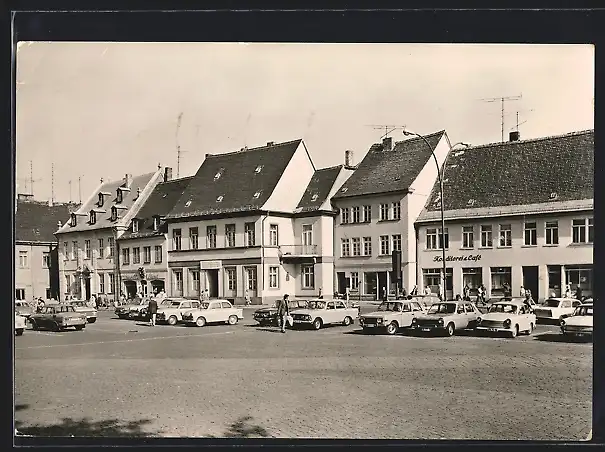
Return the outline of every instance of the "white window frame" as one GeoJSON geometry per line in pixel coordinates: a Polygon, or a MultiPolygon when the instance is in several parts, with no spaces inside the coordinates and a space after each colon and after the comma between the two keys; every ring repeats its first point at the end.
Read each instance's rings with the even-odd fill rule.
{"type": "Polygon", "coordinates": [[[72,260],[78,260],[79,256],[79,245],[78,241],[72,241],[72,260]]]}
{"type": "Polygon", "coordinates": [[[493,248],[493,226],[491,225],[481,225],[480,227],[481,243],[481,248],[493,248]]]}
{"type": "Polygon", "coordinates": [[[143,263],[148,264],[152,263],[151,262],[151,246],[144,246],[143,249],[143,263]]]}
{"type": "Polygon", "coordinates": [[[279,246],[279,225],[277,224],[270,224],[269,233],[269,246],[271,246],[275,247],[279,246]]]}
{"type": "Polygon", "coordinates": [[[279,267],[277,266],[270,266],[269,269],[269,288],[272,289],[279,289],[279,267]]]}
{"type": "Polygon", "coordinates": [[[359,206],[353,206],[351,209],[351,223],[360,223],[361,221],[361,211],[359,206]]]}
{"type": "Polygon", "coordinates": [[[390,254],[390,239],[389,235],[382,235],[379,237],[380,249],[379,247],[380,256],[386,256],[390,254]]]}
{"type": "Polygon", "coordinates": [[[115,241],[113,237],[109,237],[108,240],[109,253],[109,257],[112,258],[115,256],[115,241]]]}
{"type": "Polygon", "coordinates": [[[392,219],[396,220],[400,220],[401,218],[401,202],[399,201],[397,201],[392,203],[392,213],[393,211],[392,219]]]}
{"type": "Polygon", "coordinates": [[[361,239],[358,237],[353,237],[355,238],[351,238],[351,250],[352,256],[361,256],[361,239]]]}
{"type": "Polygon", "coordinates": [[[99,283],[99,293],[104,294],[105,294],[105,274],[103,273],[98,273],[99,283]]]}
{"type": "Polygon", "coordinates": [[[25,269],[28,268],[28,252],[26,251],[19,251],[19,268],[25,269]]]}
{"type": "Polygon", "coordinates": [[[154,259],[154,263],[161,263],[163,259],[163,249],[162,245],[155,245],[154,248],[154,255],[155,253],[154,259]],[[159,256],[159,261],[158,259],[159,256]],[[159,250],[159,254],[158,252],[159,250]]]}
{"type": "Polygon", "coordinates": [[[551,246],[559,245],[559,229],[557,220],[548,221],[548,219],[545,223],[545,244],[551,246]]]}
{"type": "Polygon", "coordinates": [[[524,222],[524,246],[537,246],[537,221],[535,220],[524,222]],[[533,225],[533,227],[528,227],[528,225],[533,225]]]}
{"type": "Polygon", "coordinates": [[[104,240],[103,238],[99,238],[98,241],[98,255],[99,259],[103,259],[104,257],[104,240]]]}
{"type": "Polygon", "coordinates": [[[255,246],[255,223],[253,222],[246,222],[244,226],[246,241],[246,246],[255,246]]]}
{"type": "Polygon", "coordinates": [[[84,241],[84,258],[88,260],[89,259],[91,259],[91,241],[88,239],[84,241]]]}
{"type": "Polygon", "coordinates": [[[246,283],[246,288],[251,291],[256,291],[258,284],[258,271],[256,266],[244,267],[246,283]]]}
{"type": "Polygon", "coordinates": [[[462,248],[465,249],[473,249],[474,247],[474,226],[468,226],[468,225],[462,227],[462,248]]]}
{"type": "Polygon", "coordinates": [[[350,255],[350,239],[348,238],[342,238],[341,241],[341,257],[349,257],[350,255]]]}
{"type": "Polygon", "coordinates": [[[357,272],[351,272],[350,277],[350,286],[351,290],[358,290],[359,286],[359,273],[357,272]]]}
{"type": "Polygon", "coordinates": [[[189,230],[189,242],[190,240],[189,246],[191,250],[195,250],[199,249],[199,228],[197,227],[190,227],[189,230]]]}
{"type": "Polygon", "coordinates": [[[213,249],[217,248],[217,226],[215,225],[209,225],[206,229],[206,245],[207,249],[213,249]]]}
{"type": "Polygon", "coordinates": [[[350,219],[349,216],[349,209],[348,207],[346,208],[341,208],[340,212],[341,220],[341,224],[348,224],[350,219]]]}
{"type": "Polygon", "coordinates": [[[65,241],[64,243],[63,241],[63,248],[64,260],[69,260],[70,256],[69,249],[69,242],[65,241]]]}
{"type": "Polygon", "coordinates": [[[122,251],[122,264],[126,266],[126,265],[130,265],[130,249],[128,248],[123,248],[122,251]]]}
{"type": "Polygon", "coordinates": [[[315,278],[314,265],[302,265],[301,270],[301,287],[304,289],[315,289],[315,278]]]}
{"type": "Polygon", "coordinates": [[[108,294],[114,294],[115,292],[115,280],[114,273],[108,273],[109,286],[109,290],[108,294]]]}
{"type": "Polygon", "coordinates": [[[174,271],[173,269],[174,280],[175,296],[180,297],[184,296],[183,285],[183,270],[181,269],[175,269],[174,271]],[[180,274],[180,278],[179,280],[179,276],[180,274]]]}
{"type": "Polygon", "coordinates": [[[427,250],[438,250],[438,229],[436,228],[427,228],[426,231],[426,237],[425,246],[427,250]]]}
{"type": "Polygon", "coordinates": [[[235,267],[225,267],[225,274],[227,282],[227,290],[232,291],[236,291],[237,289],[237,268],[235,267]]]}
{"type": "Polygon", "coordinates": [[[391,250],[394,251],[401,251],[402,241],[402,235],[400,234],[395,234],[393,235],[392,236],[392,241],[391,250]]]}
{"type": "Polygon", "coordinates": [[[498,248],[508,248],[512,247],[512,224],[499,224],[499,235],[498,248]]]}
{"type": "Polygon", "coordinates": [[[43,260],[42,264],[43,268],[47,269],[51,267],[51,261],[50,252],[43,252],[42,255],[43,260]]]}
{"type": "Polygon", "coordinates": [[[363,237],[363,255],[366,256],[372,256],[372,237],[363,237]]]}
{"type": "Polygon", "coordinates": [[[381,221],[385,221],[389,220],[389,214],[390,210],[389,208],[389,204],[385,203],[381,203],[379,209],[379,220],[381,221]]]}
{"type": "Polygon", "coordinates": [[[67,274],[66,276],[65,274],[66,289],[65,293],[67,294],[71,294],[71,275],[67,274]]]}
{"type": "Polygon", "coordinates": [[[134,265],[139,264],[140,264],[141,260],[140,249],[140,247],[133,247],[132,252],[132,262],[134,265]]]}
{"type": "Polygon", "coordinates": [[[199,295],[200,293],[200,270],[198,269],[191,269],[190,271],[191,291],[191,295],[199,295]]]}
{"type": "Polygon", "coordinates": [[[593,243],[593,240],[590,239],[590,235],[594,235],[594,221],[593,217],[587,217],[583,218],[576,218],[572,219],[572,244],[580,244],[593,243]],[[576,240],[576,232],[577,230],[578,240],[576,240]],[[575,224],[581,222],[583,224],[575,224]]]}
{"type": "Polygon", "coordinates": [[[225,248],[232,248],[236,246],[236,226],[234,223],[230,223],[225,225],[225,248]]]}
{"type": "Polygon", "coordinates": [[[175,229],[173,229],[172,240],[173,250],[176,251],[182,250],[182,230],[179,228],[175,229]]]}
{"type": "Polygon", "coordinates": [[[372,213],[372,206],[370,205],[364,205],[363,208],[363,222],[368,223],[372,222],[371,221],[372,213]]]}

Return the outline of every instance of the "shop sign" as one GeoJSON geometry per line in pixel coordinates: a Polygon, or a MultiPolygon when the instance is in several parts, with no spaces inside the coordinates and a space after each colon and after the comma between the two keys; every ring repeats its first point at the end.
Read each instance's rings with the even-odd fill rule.
{"type": "MultiPolygon", "coordinates": [[[[481,258],[481,254],[477,254],[473,255],[469,255],[449,256],[446,256],[446,262],[469,261],[479,261],[481,258]]],[[[442,262],[443,260],[442,256],[435,256],[433,260],[435,262],[442,262]]]]}
{"type": "Polygon", "coordinates": [[[221,261],[200,261],[200,269],[203,270],[220,269],[221,267],[221,261]]]}

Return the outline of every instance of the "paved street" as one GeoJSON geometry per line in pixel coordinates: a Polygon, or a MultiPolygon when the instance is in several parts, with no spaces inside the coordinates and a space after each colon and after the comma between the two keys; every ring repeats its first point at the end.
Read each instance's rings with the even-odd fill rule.
{"type": "Polygon", "coordinates": [[[98,321],[82,331],[40,332],[28,330],[16,340],[15,364],[16,418],[18,431],[31,435],[125,436],[337,438],[583,440],[591,430],[592,366],[592,344],[581,341],[564,342],[556,326],[539,326],[532,337],[521,336],[515,339],[478,337],[465,332],[452,338],[399,335],[393,337],[362,335],[358,325],[328,327],[319,331],[291,331],[281,335],[276,328],[259,328],[251,318],[252,310],[245,309],[245,320],[234,326],[222,325],[201,328],[160,326],[151,328],[140,322],[114,319],[111,311],[100,311],[98,321]]]}

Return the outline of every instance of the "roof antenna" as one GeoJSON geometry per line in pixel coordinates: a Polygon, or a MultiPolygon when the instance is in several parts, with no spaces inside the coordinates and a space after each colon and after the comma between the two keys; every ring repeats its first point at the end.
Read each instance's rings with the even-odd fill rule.
{"type": "Polygon", "coordinates": [[[405,130],[406,126],[404,125],[366,125],[366,127],[371,127],[376,130],[380,130],[384,129],[384,134],[379,138],[382,139],[388,137],[393,131],[398,130],[405,130]]]}
{"type": "Polygon", "coordinates": [[[522,93],[518,96],[497,97],[495,98],[484,98],[479,100],[486,102],[492,102],[501,101],[501,141],[504,142],[504,101],[513,101],[522,99],[522,93]]]}

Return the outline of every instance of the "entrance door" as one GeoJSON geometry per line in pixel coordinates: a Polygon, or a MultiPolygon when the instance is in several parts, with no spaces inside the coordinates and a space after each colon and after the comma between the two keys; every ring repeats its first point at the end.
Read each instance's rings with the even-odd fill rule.
{"type": "Polygon", "coordinates": [[[141,287],[142,295],[143,297],[147,297],[148,293],[147,281],[146,280],[142,280],[141,283],[141,287]]]}
{"type": "Polygon", "coordinates": [[[137,291],[136,282],[134,281],[124,281],[124,285],[126,290],[126,297],[129,299],[134,299],[136,295],[136,289],[137,291]]]}
{"type": "Polygon", "coordinates": [[[378,297],[377,299],[381,300],[385,298],[385,287],[386,289],[388,294],[387,279],[387,272],[378,272],[378,297]]]}
{"type": "Polygon", "coordinates": [[[209,297],[212,298],[218,298],[219,294],[218,293],[218,275],[219,269],[212,269],[210,270],[206,270],[208,283],[209,297]]]}
{"type": "Polygon", "coordinates": [[[165,288],[164,281],[158,280],[153,280],[152,282],[151,280],[152,289],[154,294],[158,294],[161,290],[165,290],[165,288]]]}
{"type": "Polygon", "coordinates": [[[85,291],[85,300],[90,300],[91,296],[91,281],[90,277],[88,277],[84,279],[85,291]]]}
{"type": "Polygon", "coordinates": [[[345,293],[347,285],[346,286],[347,281],[346,280],[345,273],[343,272],[337,272],[337,289],[338,293],[342,294],[345,293]]]}
{"type": "Polygon", "coordinates": [[[314,254],[313,249],[312,225],[302,225],[302,236],[303,254],[307,255],[314,254]]]}
{"type": "Polygon", "coordinates": [[[538,266],[523,266],[523,287],[530,290],[533,298],[536,302],[539,298],[538,287],[538,266]]]}
{"type": "Polygon", "coordinates": [[[245,287],[248,291],[248,293],[251,298],[257,296],[257,267],[247,267],[244,269],[245,279],[245,287]]]}

